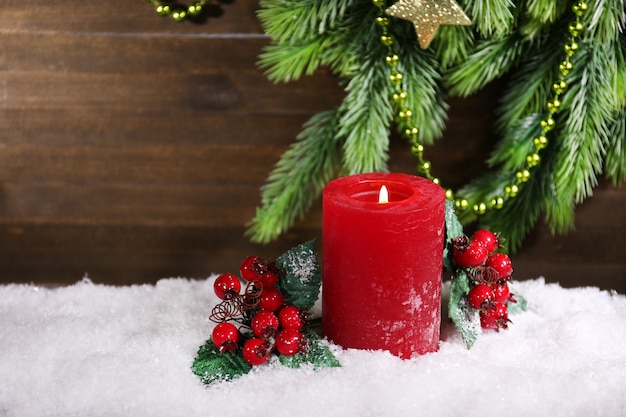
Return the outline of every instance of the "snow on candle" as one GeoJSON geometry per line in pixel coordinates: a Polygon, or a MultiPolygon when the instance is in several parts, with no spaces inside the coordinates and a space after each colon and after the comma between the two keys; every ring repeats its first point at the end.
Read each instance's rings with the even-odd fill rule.
{"type": "Polygon", "coordinates": [[[436,351],[439,345],[445,193],[441,187],[424,178],[398,173],[370,173],[339,178],[326,185],[323,195],[323,245],[322,329],[325,336],[342,347],[388,351],[402,358],[409,358],[413,355],[436,351]]]}

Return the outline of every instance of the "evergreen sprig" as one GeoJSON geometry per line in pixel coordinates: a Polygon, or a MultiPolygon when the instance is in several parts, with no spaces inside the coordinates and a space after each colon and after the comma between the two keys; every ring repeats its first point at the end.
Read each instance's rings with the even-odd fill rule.
{"type": "Polygon", "coordinates": [[[286,82],[314,73],[319,67],[327,67],[340,78],[347,94],[336,110],[321,113],[310,119],[297,141],[281,158],[262,189],[261,205],[248,231],[253,240],[265,243],[281,234],[304,212],[321,192],[325,183],[335,176],[368,171],[386,171],[390,130],[394,124],[402,132],[406,127],[417,126],[419,143],[429,144],[441,137],[445,128],[448,95],[467,97],[504,75],[509,79],[498,106],[495,130],[501,136],[487,162],[491,171],[467,184],[456,195],[471,201],[487,201],[504,193],[505,187],[515,181],[516,172],[527,167],[527,157],[534,149],[533,139],[544,132],[541,123],[552,114],[556,126],[546,132],[548,147],[540,151],[541,164],[531,169],[530,179],[520,185],[519,193],[500,208],[479,216],[470,209],[458,214],[463,223],[476,221],[505,235],[511,251],[519,247],[542,213],[553,232],[565,232],[573,226],[575,206],[591,195],[601,174],[618,184],[626,179],[626,0],[586,0],[587,12],[580,17],[584,32],[575,38],[576,55],[571,58],[572,67],[566,74],[559,67],[566,57],[564,45],[573,42],[569,27],[576,17],[570,0],[458,0],[459,4],[473,21],[473,27],[441,27],[429,50],[420,50],[411,22],[391,18],[387,29],[395,41],[387,48],[380,42],[381,27],[375,22],[380,9],[371,2],[352,0],[262,0],[258,18],[272,40],[258,61],[271,81],[286,82]],[[405,75],[400,88],[408,93],[404,106],[412,111],[408,119],[397,118],[398,104],[390,98],[395,91],[389,77],[393,68],[384,61],[390,50],[399,55],[398,70],[405,75]],[[558,97],[560,106],[556,111],[545,106],[554,96],[553,84],[564,76],[569,88],[558,97]]]}
{"type": "Polygon", "coordinates": [[[285,152],[268,178],[267,183],[261,190],[262,194],[261,207],[257,208],[256,216],[249,225],[247,233],[253,240],[261,242],[270,241],[287,230],[289,226],[293,224],[297,218],[302,216],[321,192],[326,183],[335,176],[335,167],[339,165],[340,151],[335,138],[335,133],[338,127],[339,115],[338,111],[326,111],[315,115],[306,123],[303,131],[296,142],[285,152]]]}

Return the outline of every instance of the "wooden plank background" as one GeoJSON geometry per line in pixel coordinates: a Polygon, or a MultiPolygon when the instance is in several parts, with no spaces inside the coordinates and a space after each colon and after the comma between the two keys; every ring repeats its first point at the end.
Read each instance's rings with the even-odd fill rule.
{"type": "MultiPolygon", "coordinates": [[[[205,24],[179,23],[157,16],[147,1],[125,0],[68,2],[63,0],[3,0],[0,6],[0,282],[33,282],[41,284],[70,284],[86,275],[95,281],[113,284],[145,283],[172,276],[204,278],[215,272],[235,272],[244,256],[254,254],[270,258],[307,239],[320,238],[320,203],[284,237],[268,245],[251,244],[243,234],[259,202],[259,187],[310,116],[337,105],[343,96],[337,80],[324,71],[290,84],[271,84],[256,66],[258,55],[268,42],[256,17],[257,1],[230,0],[213,4],[205,24]]],[[[591,285],[626,292],[626,189],[603,183],[592,197],[577,210],[576,232],[555,237],[541,224],[513,259],[516,280],[542,276],[566,286],[591,285]]],[[[456,188],[479,173],[494,142],[491,136],[492,109],[501,88],[494,84],[467,100],[454,100],[445,137],[427,152],[444,183],[456,188]]],[[[414,173],[414,162],[404,142],[392,141],[390,170],[414,173]]]]}

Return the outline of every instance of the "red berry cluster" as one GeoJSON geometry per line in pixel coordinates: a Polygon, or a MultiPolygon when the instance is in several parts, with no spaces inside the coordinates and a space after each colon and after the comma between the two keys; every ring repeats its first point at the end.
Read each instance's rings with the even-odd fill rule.
{"type": "Polygon", "coordinates": [[[485,329],[494,329],[507,328],[509,323],[507,306],[509,302],[515,302],[508,285],[512,278],[512,263],[507,254],[497,251],[500,247],[498,235],[486,229],[477,230],[470,238],[463,235],[452,240],[453,257],[458,266],[465,269],[473,284],[468,295],[468,300],[471,307],[480,311],[480,317],[481,327],[485,329]]]}
{"type": "Polygon", "coordinates": [[[286,356],[290,356],[307,350],[307,342],[305,336],[301,331],[306,323],[306,313],[294,305],[285,305],[285,298],[277,286],[279,275],[273,264],[267,264],[260,257],[250,256],[243,261],[240,268],[240,275],[248,284],[245,291],[241,294],[242,284],[238,277],[231,274],[220,274],[214,282],[214,293],[223,301],[213,309],[211,320],[218,322],[212,333],[212,342],[222,352],[236,353],[242,341],[241,354],[245,361],[252,365],[259,365],[266,362],[273,351],[286,356]],[[231,322],[240,323],[239,328],[231,322]],[[242,338],[242,329],[246,336],[242,338]]]}

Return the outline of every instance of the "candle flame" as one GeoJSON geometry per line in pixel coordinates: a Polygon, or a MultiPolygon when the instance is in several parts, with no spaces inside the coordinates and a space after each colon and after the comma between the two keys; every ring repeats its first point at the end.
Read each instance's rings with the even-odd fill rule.
{"type": "Polygon", "coordinates": [[[388,191],[386,186],[384,185],[382,185],[380,189],[379,196],[379,201],[377,201],[381,204],[386,204],[389,202],[388,191]]]}

